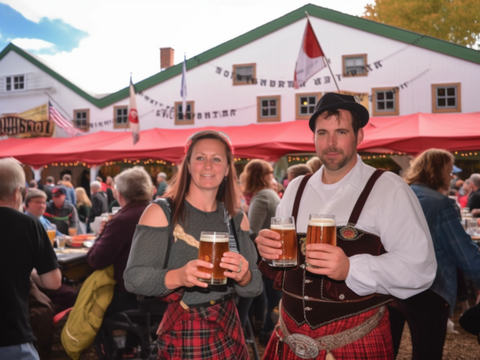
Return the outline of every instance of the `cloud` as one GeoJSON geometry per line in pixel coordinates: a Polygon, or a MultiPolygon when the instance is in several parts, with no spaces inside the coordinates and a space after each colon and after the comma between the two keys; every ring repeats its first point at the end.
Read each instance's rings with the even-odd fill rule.
{"type": "Polygon", "coordinates": [[[27,34],[12,34],[6,35],[3,31],[3,21],[0,17],[0,31],[5,37],[20,39],[40,39],[56,46],[32,51],[52,65],[54,70],[64,75],[81,88],[99,93],[114,92],[128,86],[131,72],[135,83],[160,72],[159,47],[172,47],[175,51],[175,63],[182,62],[184,52],[188,59],[256,28],[299,8],[309,2],[320,6],[333,8],[347,13],[359,15],[368,0],[228,0],[173,0],[138,0],[134,1],[126,0],[71,0],[67,1],[37,0],[0,0],[0,6],[10,7],[30,24],[34,24],[27,34]],[[39,28],[49,33],[50,37],[36,35],[39,28]]]}
{"type": "Polygon", "coordinates": [[[63,51],[70,51],[78,46],[79,42],[84,38],[88,37],[88,33],[78,29],[67,23],[61,19],[52,19],[45,17],[40,17],[34,21],[27,18],[24,14],[5,4],[0,3],[0,31],[3,39],[0,39],[0,45],[6,45],[7,41],[14,42],[8,39],[16,39],[15,44],[27,50],[33,51],[39,55],[46,53],[51,54],[63,51]]]}
{"type": "Polygon", "coordinates": [[[34,52],[38,52],[42,50],[50,50],[54,48],[56,44],[39,39],[33,39],[19,38],[17,39],[12,39],[11,42],[17,46],[25,50],[34,52]]]}

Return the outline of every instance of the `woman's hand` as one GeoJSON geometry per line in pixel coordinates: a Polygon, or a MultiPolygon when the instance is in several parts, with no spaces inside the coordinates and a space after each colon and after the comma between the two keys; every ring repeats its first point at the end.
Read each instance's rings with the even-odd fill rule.
{"type": "Polygon", "coordinates": [[[165,277],[165,284],[168,289],[172,290],[181,287],[191,287],[196,286],[206,288],[208,287],[208,284],[197,279],[200,278],[209,279],[211,278],[211,274],[201,271],[197,268],[202,267],[209,269],[213,268],[213,264],[202,260],[197,259],[189,262],[181,268],[173,270],[168,271],[165,277]]]}
{"type": "Polygon", "coordinates": [[[224,271],[224,275],[236,281],[240,286],[244,286],[248,284],[251,280],[252,275],[249,269],[249,263],[241,254],[234,252],[228,252],[224,253],[220,263],[220,267],[230,271],[224,271]]]}

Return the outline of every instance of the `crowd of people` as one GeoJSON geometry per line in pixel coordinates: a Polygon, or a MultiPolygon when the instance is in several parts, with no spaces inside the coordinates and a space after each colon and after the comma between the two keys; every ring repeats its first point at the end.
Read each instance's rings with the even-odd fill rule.
{"type": "Polygon", "coordinates": [[[2,277],[0,286],[13,295],[0,300],[1,307],[15,309],[0,316],[0,358],[16,358],[23,354],[29,359],[37,359],[33,336],[28,322],[27,299],[31,279],[60,309],[73,306],[77,293],[59,280],[60,272],[46,231],[56,224],[57,234],[89,233],[96,218],[117,206],[121,209],[97,230],[97,238],[87,254],[87,261],[93,269],[101,270],[113,266],[115,285],[111,302],[103,315],[104,319],[124,310],[139,308],[137,295],[155,296],[168,304],[158,329],[158,359],[245,359],[249,358],[243,330],[248,319],[259,330],[259,341],[266,345],[265,359],[394,359],[398,352],[405,321],[410,329],[414,359],[441,359],[449,318],[457,300],[461,302],[464,312],[459,323],[477,337],[480,332],[480,305],[471,306],[459,289],[465,288],[465,275],[476,289],[480,289],[480,251],[465,228],[464,214],[480,217],[480,174],[473,174],[465,181],[451,178],[455,168],[453,155],[445,150],[429,149],[415,158],[403,177],[365,164],[357,153],[357,146],[363,141],[363,128],[369,121],[368,111],[351,96],[327,92],[318,102],[308,124],[312,131],[317,154],[305,164],[290,165],[283,180],[277,181],[271,163],[258,159],[250,160],[238,177],[233,161],[234,145],[226,133],[215,131],[200,131],[186,139],[185,156],[173,178],[169,180],[164,172],[158,173],[156,186],[144,168],[136,166],[106,180],[98,179],[90,183],[88,192],[82,187],[74,188],[70,174],[65,174],[57,185],[50,176],[40,191],[33,181],[24,199],[25,214],[19,214],[26,181],[20,165],[11,159],[0,160],[0,195],[1,227],[19,243],[1,242],[2,273],[10,273],[10,267],[15,267],[15,278],[2,277]],[[271,262],[282,255],[280,235],[270,229],[271,217],[294,217],[298,251],[298,266],[273,267],[271,262]],[[219,256],[219,266],[227,280],[225,285],[211,285],[213,263],[206,257],[199,258],[201,232],[225,233],[228,237],[228,249],[219,256]],[[330,214],[336,217],[336,245],[305,242],[310,214],[330,214]],[[25,246],[29,249],[28,261],[20,260],[25,246]]]}

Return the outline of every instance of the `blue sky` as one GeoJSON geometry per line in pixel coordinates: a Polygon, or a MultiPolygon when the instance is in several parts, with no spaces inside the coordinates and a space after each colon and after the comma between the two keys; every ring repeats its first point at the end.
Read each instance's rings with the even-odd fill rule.
{"type": "Polygon", "coordinates": [[[89,36],[87,32],[77,29],[60,19],[49,19],[43,16],[37,23],[26,18],[19,12],[15,10],[8,5],[0,3],[0,48],[3,48],[14,39],[29,39],[33,38],[45,41],[44,46],[40,47],[34,46],[32,41],[32,47],[26,50],[34,54],[54,54],[63,51],[69,52],[79,45],[80,40],[89,36]]]}
{"type": "Polygon", "coordinates": [[[0,0],[0,51],[11,42],[45,61],[51,68],[86,91],[98,94],[115,92],[128,86],[131,72],[135,83],[159,72],[159,47],[172,47],[175,51],[175,63],[181,63],[185,52],[188,59],[280,17],[309,3],[357,16],[363,15],[365,5],[375,0],[164,0],[0,0]]]}

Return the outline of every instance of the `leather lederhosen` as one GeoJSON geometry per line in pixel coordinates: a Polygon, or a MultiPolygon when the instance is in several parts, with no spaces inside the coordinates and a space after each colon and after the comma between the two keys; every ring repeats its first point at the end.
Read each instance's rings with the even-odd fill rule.
{"type": "MultiPolygon", "coordinates": [[[[345,281],[335,281],[326,276],[314,274],[305,270],[305,246],[306,234],[296,233],[299,244],[298,259],[299,266],[291,269],[285,269],[283,273],[282,289],[283,293],[282,302],[282,307],[299,326],[307,322],[311,328],[315,329],[323,325],[376,308],[391,300],[389,296],[374,294],[367,296],[360,296],[347,287],[345,281]]],[[[348,257],[358,254],[369,254],[376,256],[386,252],[379,236],[363,231],[355,227],[368,197],[376,181],[384,171],[378,170],[373,173],[359,197],[354,207],[347,224],[343,226],[337,226],[337,244],[345,253],[348,257]]],[[[297,219],[298,211],[303,192],[310,176],[306,175],[302,181],[296,195],[292,215],[297,219]]]]}

